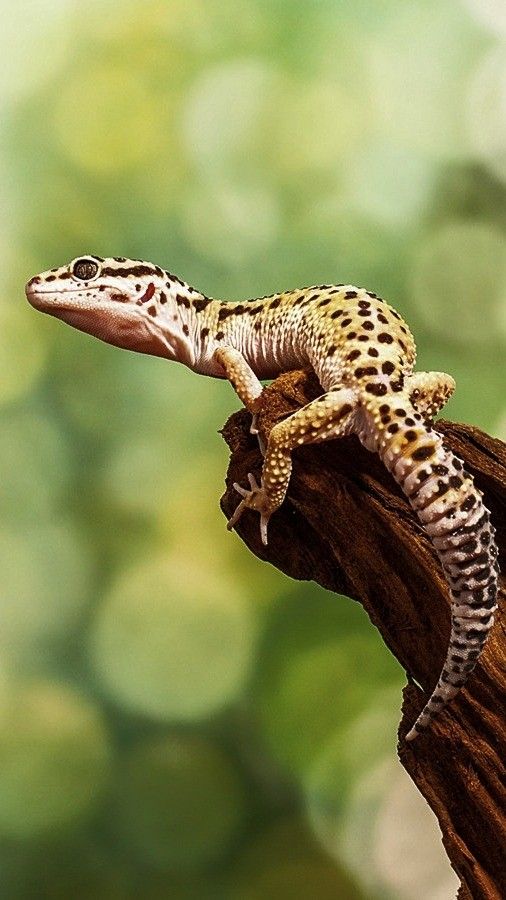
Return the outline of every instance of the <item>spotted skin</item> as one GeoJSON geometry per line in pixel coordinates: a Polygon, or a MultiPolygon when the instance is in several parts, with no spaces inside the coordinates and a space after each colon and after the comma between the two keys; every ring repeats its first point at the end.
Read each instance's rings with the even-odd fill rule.
{"type": "Polygon", "coordinates": [[[181,362],[199,374],[228,379],[252,416],[254,433],[263,388],[260,381],[299,367],[313,368],[323,388],[323,395],[274,426],[268,437],[260,482],[250,473],[247,487],[235,485],[241,499],[228,525],[231,529],[249,508],[260,515],[261,540],[267,544],[268,522],[287,494],[292,466],[292,451],[303,444],[315,443],[355,433],[367,449],[377,453],[405,494],[437,552],[449,589],[451,601],[451,632],[448,652],[437,686],[405,739],[413,741],[461,688],[478,660],[493,623],[496,606],[498,569],[494,530],[480,493],[460,461],[444,444],[430,422],[456,388],[452,377],[441,372],[413,372],[416,350],[410,330],[399,314],[375,294],[351,285],[322,285],[237,303],[226,303],[210,299],[156,265],[139,260],[87,256],[32,278],[25,288],[31,305],[111,344],[181,362]]]}

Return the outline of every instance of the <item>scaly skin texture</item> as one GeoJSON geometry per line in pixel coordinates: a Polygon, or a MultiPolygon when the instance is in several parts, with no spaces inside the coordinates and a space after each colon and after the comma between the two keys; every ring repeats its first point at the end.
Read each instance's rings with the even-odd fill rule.
{"type": "Polygon", "coordinates": [[[291,471],[291,452],[298,446],[356,433],[366,448],[378,454],[404,492],[434,545],[450,590],[452,621],[448,654],[436,688],[406,739],[413,740],[460,689],[477,662],[493,623],[496,606],[498,567],[494,531],[479,491],[457,457],[447,450],[429,422],[451,395],[456,385],[449,374],[413,371],[416,352],[413,337],[399,314],[375,294],[351,285],[326,285],[287,292],[245,302],[225,303],[210,299],[159,267],[142,261],[89,256],[31,278],[26,287],[27,298],[35,307],[109,343],[181,362],[197,373],[228,379],[253,417],[253,431],[264,379],[301,366],[314,368],[325,394],[276,425],[271,431],[265,451],[260,485],[250,473],[249,488],[235,485],[242,498],[229,524],[230,529],[247,508],[259,512],[262,541],[266,544],[268,520],[285,498],[291,471]]]}

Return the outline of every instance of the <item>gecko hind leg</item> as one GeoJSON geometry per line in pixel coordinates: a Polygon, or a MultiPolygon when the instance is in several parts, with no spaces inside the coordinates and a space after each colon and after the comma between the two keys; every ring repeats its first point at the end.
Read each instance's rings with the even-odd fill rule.
{"type": "Polygon", "coordinates": [[[453,394],[456,386],[454,379],[448,374],[440,372],[417,372],[405,378],[405,387],[416,410],[428,419],[432,419],[443,407],[453,394]]]}
{"type": "Polygon", "coordinates": [[[320,442],[343,436],[349,432],[353,423],[353,416],[356,406],[356,397],[352,390],[343,388],[331,391],[308,404],[281,422],[275,425],[269,435],[263,466],[260,485],[250,472],[248,476],[250,486],[249,490],[234,483],[234,487],[243,498],[228,523],[229,530],[234,527],[246,509],[256,510],[260,515],[260,527],[262,543],[267,545],[267,528],[270,517],[281,505],[285,497],[290,478],[292,466],[291,452],[299,445],[320,442]]]}

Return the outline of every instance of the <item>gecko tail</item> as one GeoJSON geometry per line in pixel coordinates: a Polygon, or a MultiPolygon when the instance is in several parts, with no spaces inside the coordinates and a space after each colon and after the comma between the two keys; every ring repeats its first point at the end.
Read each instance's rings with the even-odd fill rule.
{"type": "Polygon", "coordinates": [[[408,403],[408,419],[416,422],[415,426],[401,422],[390,440],[386,439],[380,449],[381,458],[404,492],[436,550],[449,588],[451,603],[451,630],[447,655],[434,691],[406,737],[409,742],[426,730],[434,719],[463,687],[481,655],[494,621],[494,613],[497,607],[498,575],[497,548],[494,538],[495,532],[481,494],[470,475],[465,472],[462,461],[443,445],[442,437],[433,429],[421,421],[414,408],[408,403]]]}

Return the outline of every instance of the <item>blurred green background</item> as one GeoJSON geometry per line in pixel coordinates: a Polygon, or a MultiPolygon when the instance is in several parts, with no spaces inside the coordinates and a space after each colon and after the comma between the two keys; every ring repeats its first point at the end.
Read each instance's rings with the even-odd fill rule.
{"type": "Polygon", "coordinates": [[[449,371],[459,386],[447,414],[506,436],[503,342],[506,329],[506,42],[504,0],[123,0],[2,2],[1,32],[0,443],[0,895],[4,898],[292,900],[343,898],[450,900],[457,883],[442,851],[437,823],[394,757],[404,675],[357,604],[305,584],[296,584],[249,555],[217,510],[228,456],[217,430],[239,403],[230,388],[157,359],[127,354],[33,312],[23,297],[26,278],[84,253],[146,258],[172,270],[209,295],[235,300],[309,284],[349,281],[376,291],[404,313],[417,337],[420,367],[449,371]]]}

